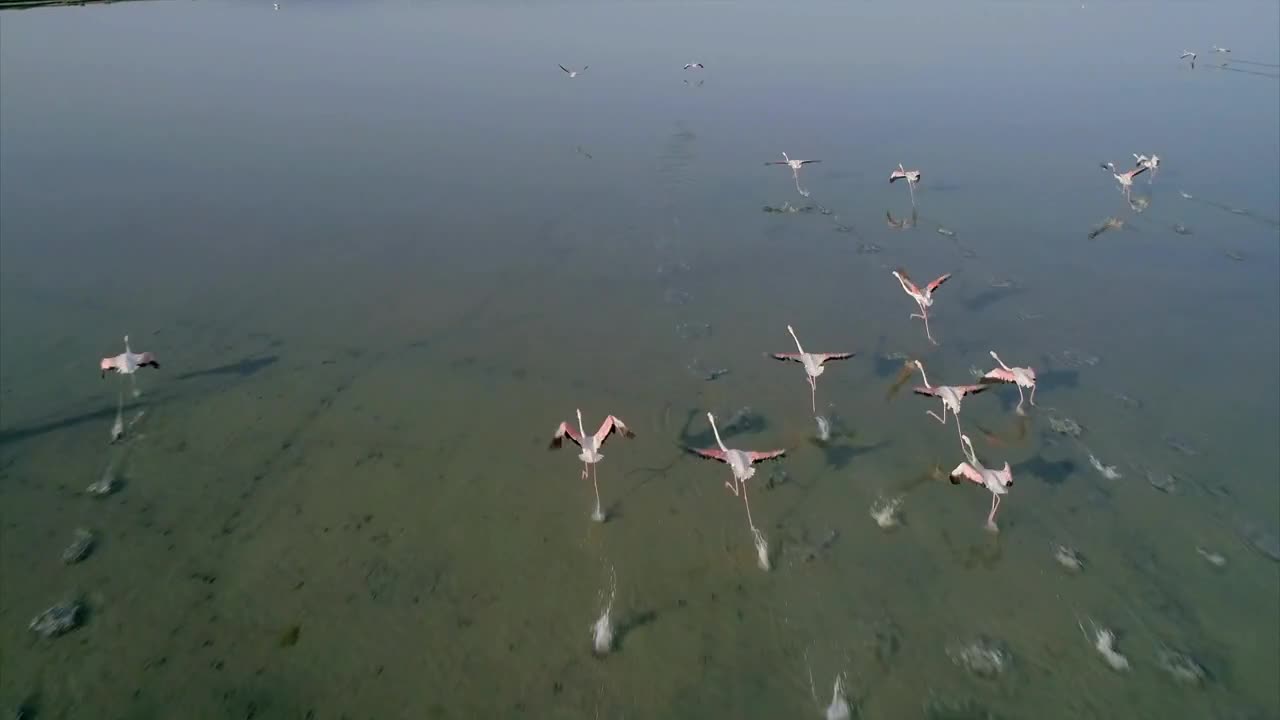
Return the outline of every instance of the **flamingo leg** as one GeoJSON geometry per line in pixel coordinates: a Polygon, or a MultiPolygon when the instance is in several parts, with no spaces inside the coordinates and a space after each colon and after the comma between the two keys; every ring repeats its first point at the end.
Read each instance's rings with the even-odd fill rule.
{"type": "Polygon", "coordinates": [[[1036,386],[1034,384],[1031,389],[1030,398],[1030,405],[1035,406],[1034,398],[1036,390],[1036,386]]]}
{"type": "Polygon", "coordinates": [[[588,479],[589,475],[589,470],[588,463],[584,462],[583,467],[581,475],[581,479],[584,480],[588,479]]]}
{"type": "Polygon", "coordinates": [[[914,185],[909,179],[908,181],[909,191],[913,208],[917,205],[914,197],[914,185]]]}
{"type": "Polygon", "coordinates": [[[1000,496],[994,493],[992,495],[993,499],[991,508],[987,522],[987,527],[994,530],[997,527],[994,521],[1000,502],[1000,496]]]}
{"type": "Polygon", "coordinates": [[[1022,387],[1017,385],[1016,386],[1019,392],[1020,398],[1019,404],[1016,409],[1016,413],[1020,415],[1024,414],[1022,409],[1024,397],[1022,387]]]}
{"type": "Polygon", "coordinates": [[[941,417],[932,411],[927,411],[927,413],[936,419],[941,423],[939,424],[945,424],[946,420],[947,410],[945,403],[943,406],[943,412],[941,417]]]}
{"type": "Polygon", "coordinates": [[[596,472],[595,466],[593,464],[592,469],[592,480],[597,502],[597,508],[601,508],[601,503],[596,472]]]}
{"type": "Polygon", "coordinates": [[[752,517],[749,502],[746,491],[746,487],[744,482],[742,495],[744,500],[750,528],[754,534],[756,531],[752,517]]]}
{"type": "Polygon", "coordinates": [[[814,378],[810,377],[809,376],[808,381],[811,387],[811,405],[812,409],[816,414],[816,382],[814,378]]]}
{"type": "Polygon", "coordinates": [[[928,321],[927,312],[922,310],[922,315],[926,330],[927,337],[933,344],[937,345],[937,341],[932,338],[930,330],[928,321]]]}
{"type": "Polygon", "coordinates": [[[957,413],[952,413],[956,415],[955,416],[958,435],[961,439],[962,445],[964,436],[961,428],[959,419],[957,413]]]}

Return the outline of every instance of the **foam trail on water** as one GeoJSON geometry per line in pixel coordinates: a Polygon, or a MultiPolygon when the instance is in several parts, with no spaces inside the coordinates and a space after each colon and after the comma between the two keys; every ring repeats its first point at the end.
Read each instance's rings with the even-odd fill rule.
{"type": "Polygon", "coordinates": [[[611,617],[614,600],[616,596],[616,575],[611,567],[611,585],[608,599],[600,616],[590,628],[593,639],[593,652],[598,656],[605,656],[612,650],[614,639],[614,628],[611,617]]]}

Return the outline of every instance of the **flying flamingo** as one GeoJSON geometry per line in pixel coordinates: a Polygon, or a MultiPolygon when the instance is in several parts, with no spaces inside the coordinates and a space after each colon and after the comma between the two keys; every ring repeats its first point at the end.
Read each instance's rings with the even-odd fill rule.
{"type": "Polygon", "coordinates": [[[935,386],[930,385],[921,361],[917,360],[913,363],[921,373],[924,381],[924,386],[912,388],[916,394],[938,397],[942,400],[943,410],[942,417],[930,410],[926,412],[943,424],[946,424],[946,414],[949,409],[956,418],[957,430],[962,437],[959,418],[963,398],[967,395],[979,393],[989,388],[989,385],[935,386]]]}
{"type": "Polygon", "coordinates": [[[562,69],[571,79],[577,77],[581,73],[585,71],[590,66],[584,65],[581,70],[571,70],[562,65],[559,65],[560,69],[562,69]]]}
{"type": "Polygon", "coordinates": [[[588,466],[591,467],[591,476],[596,496],[596,505],[591,518],[597,522],[605,522],[605,515],[602,509],[595,469],[595,465],[605,457],[600,451],[608,437],[615,432],[621,433],[625,438],[633,438],[634,434],[621,420],[612,415],[607,416],[594,435],[587,435],[583,427],[581,409],[577,410],[578,429],[577,433],[567,422],[562,422],[558,427],[549,445],[549,449],[557,449],[561,447],[563,438],[567,437],[581,448],[581,452],[578,456],[584,464],[581,478],[585,480],[588,475],[588,466]]]}
{"type": "Polygon", "coordinates": [[[807,197],[811,194],[799,185],[798,173],[804,165],[816,163],[820,163],[822,160],[799,160],[789,158],[786,152],[783,152],[784,161],[774,161],[766,162],[765,165],[785,165],[792,169],[797,190],[803,197],[807,197]]]}
{"type": "Polygon", "coordinates": [[[1190,59],[1190,65],[1194,70],[1197,53],[1188,50],[1184,50],[1181,56],[1180,55],[1180,60],[1190,59]]]}
{"type": "Polygon", "coordinates": [[[160,366],[152,352],[135,353],[131,350],[128,335],[124,336],[125,352],[113,357],[102,358],[100,362],[101,377],[105,378],[106,372],[111,371],[130,376],[133,397],[138,397],[140,393],[138,389],[135,374],[139,368],[148,367],[159,369],[160,366]]]}
{"type": "Polygon", "coordinates": [[[1124,173],[1118,173],[1113,163],[1107,162],[1101,166],[1111,171],[1114,177],[1120,185],[1123,192],[1125,193],[1126,199],[1130,199],[1133,178],[1149,169],[1146,165],[1140,165],[1124,173]]]}
{"type": "Polygon", "coordinates": [[[1036,375],[1035,370],[1029,367],[1009,367],[999,358],[995,351],[990,351],[990,355],[1001,367],[992,370],[983,375],[980,381],[982,383],[1013,383],[1018,388],[1020,399],[1016,412],[1021,415],[1024,396],[1022,388],[1029,388],[1031,392],[1030,404],[1035,407],[1034,398],[1036,383],[1036,375]]]}
{"type": "Polygon", "coordinates": [[[1148,156],[1141,154],[1133,154],[1136,165],[1147,168],[1151,173],[1148,178],[1150,184],[1153,180],[1154,176],[1157,172],[1160,164],[1160,159],[1158,155],[1154,154],[1148,156]]]}
{"type": "Polygon", "coordinates": [[[914,187],[921,181],[922,173],[918,170],[906,170],[900,162],[899,168],[891,173],[888,180],[891,184],[900,179],[905,179],[907,180],[913,206],[915,206],[914,193],[914,187]]]}
{"type": "Polygon", "coordinates": [[[701,62],[686,63],[683,68],[685,70],[700,70],[705,67],[701,62]]]}
{"type": "Polygon", "coordinates": [[[830,353],[805,353],[792,327],[788,324],[787,328],[797,345],[798,353],[771,353],[773,358],[783,361],[795,361],[803,364],[807,380],[811,387],[811,401],[813,409],[816,413],[816,378],[824,372],[824,363],[831,360],[841,360],[853,357],[855,353],[850,352],[830,353]]]}
{"type": "Polygon", "coordinates": [[[740,493],[744,500],[749,524],[757,550],[759,566],[765,570],[769,570],[768,550],[767,543],[763,535],[755,526],[751,514],[747,492],[746,481],[755,475],[754,463],[777,458],[785,454],[785,448],[767,451],[747,451],[727,448],[721,439],[712,412],[707,415],[717,442],[718,448],[687,448],[692,452],[704,458],[715,460],[728,464],[733,474],[733,481],[725,481],[725,484],[737,497],[740,493]]]}
{"type": "Polygon", "coordinates": [[[1229,48],[1225,48],[1214,45],[1212,48],[1214,52],[1219,53],[1231,53],[1231,50],[1229,48]]]}
{"type": "Polygon", "coordinates": [[[903,289],[919,305],[920,314],[911,314],[910,318],[922,318],[926,328],[926,335],[931,342],[936,345],[936,341],[932,338],[928,323],[927,310],[933,303],[932,294],[951,277],[951,273],[943,274],[931,282],[922,290],[913,283],[907,275],[905,270],[900,269],[892,271],[892,275],[898,279],[903,289]]]}
{"type": "Polygon", "coordinates": [[[985,528],[993,532],[999,532],[994,520],[1001,501],[1000,496],[1008,493],[1013,481],[1010,466],[1006,460],[1003,468],[999,470],[985,468],[977,459],[968,436],[961,434],[962,449],[966,454],[969,461],[960,463],[950,474],[951,484],[958,484],[962,478],[983,486],[992,493],[992,504],[985,528]]]}

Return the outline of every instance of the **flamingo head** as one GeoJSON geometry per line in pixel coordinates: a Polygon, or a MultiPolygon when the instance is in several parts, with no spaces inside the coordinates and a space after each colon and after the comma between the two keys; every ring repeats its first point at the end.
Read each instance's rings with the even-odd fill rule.
{"type": "Polygon", "coordinates": [[[1006,488],[1012,487],[1014,481],[1013,480],[1011,472],[1011,467],[1007,461],[1006,461],[1003,468],[998,472],[999,480],[1002,486],[1006,488]]]}

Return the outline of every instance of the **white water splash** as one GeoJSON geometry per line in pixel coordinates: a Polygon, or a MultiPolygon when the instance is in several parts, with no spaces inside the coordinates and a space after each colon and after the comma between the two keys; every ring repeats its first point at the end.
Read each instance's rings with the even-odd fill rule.
{"type": "Polygon", "coordinates": [[[831,435],[831,426],[830,422],[826,417],[820,416],[816,416],[815,419],[817,426],[817,437],[820,442],[829,442],[831,435]]]}
{"type": "Polygon", "coordinates": [[[123,393],[118,394],[118,403],[117,414],[110,433],[110,442],[113,443],[123,439],[125,432],[125,428],[122,409],[123,407],[123,393]]]}
{"type": "Polygon", "coordinates": [[[753,539],[757,553],[758,566],[763,570],[767,572],[771,569],[771,564],[769,554],[769,549],[766,538],[757,528],[752,528],[753,539]]]}
{"type": "Polygon", "coordinates": [[[830,705],[826,708],[825,715],[825,720],[850,720],[851,716],[851,710],[844,693],[842,685],[843,679],[842,675],[837,675],[834,684],[832,699],[830,705]]]}
{"type": "Polygon", "coordinates": [[[593,652],[598,656],[606,655],[612,650],[614,641],[614,628],[611,616],[614,600],[616,596],[616,575],[611,567],[611,585],[608,599],[599,618],[590,627],[593,640],[593,652]]]}
{"type": "Polygon", "coordinates": [[[1115,648],[1116,638],[1114,632],[1109,629],[1100,626],[1090,621],[1093,632],[1092,638],[1085,629],[1083,623],[1078,621],[1081,630],[1110,667],[1117,672],[1124,672],[1130,670],[1130,661],[1115,648]]]}
{"type": "Polygon", "coordinates": [[[890,529],[899,525],[898,510],[903,500],[903,496],[899,496],[886,500],[882,498],[873,503],[870,509],[870,515],[876,522],[879,527],[883,529],[890,529]]]}
{"type": "Polygon", "coordinates": [[[1089,460],[1091,465],[1105,478],[1109,480],[1117,480],[1122,478],[1121,474],[1114,465],[1105,465],[1095,456],[1089,452],[1089,460]]]}

